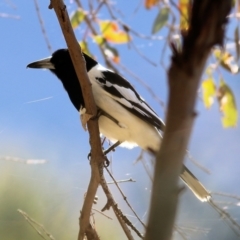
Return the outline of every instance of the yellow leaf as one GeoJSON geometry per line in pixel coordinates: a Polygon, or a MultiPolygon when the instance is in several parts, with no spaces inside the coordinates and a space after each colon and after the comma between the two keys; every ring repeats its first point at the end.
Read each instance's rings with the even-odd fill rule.
{"type": "Polygon", "coordinates": [[[216,92],[216,90],[213,78],[211,78],[204,80],[202,83],[203,95],[203,99],[205,107],[209,109],[212,105],[214,101],[214,97],[216,92]]]}
{"type": "Polygon", "coordinates": [[[187,30],[189,27],[189,13],[191,5],[191,1],[189,0],[179,0],[179,5],[180,21],[180,29],[183,30],[187,30]]]}
{"type": "Polygon", "coordinates": [[[219,49],[215,49],[214,52],[213,52],[217,60],[218,60],[222,67],[234,74],[238,73],[239,72],[239,68],[237,64],[234,62],[234,58],[230,53],[226,51],[222,51],[219,49]]]}
{"type": "Polygon", "coordinates": [[[149,9],[156,5],[161,1],[159,0],[145,0],[145,8],[149,9]]]}
{"type": "Polygon", "coordinates": [[[82,11],[84,10],[78,9],[73,13],[72,14],[71,19],[70,19],[72,27],[75,28],[77,28],[81,23],[84,19],[85,17],[85,13],[82,11]]]}
{"type": "Polygon", "coordinates": [[[206,68],[205,73],[209,78],[212,78],[213,67],[212,69],[211,65],[210,65],[206,68]]]}
{"type": "Polygon", "coordinates": [[[222,123],[225,128],[230,127],[236,127],[238,118],[238,114],[236,104],[235,98],[232,91],[231,90],[227,84],[221,78],[220,85],[220,86],[217,93],[220,110],[223,114],[222,121],[222,123]]]}
{"type": "Polygon", "coordinates": [[[86,41],[80,41],[79,43],[83,52],[87,54],[87,55],[92,57],[92,55],[89,50],[88,45],[86,41]]]}
{"type": "Polygon", "coordinates": [[[118,44],[126,43],[130,41],[130,38],[128,34],[124,31],[119,29],[119,27],[117,23],[113,21],[100,21],[100,29],[103,36],[106,40],[113,43],[118,44]]]}
{"type": "Polygon", "coordinates": [[[94,36],[93,37],[94,41],[99,45],[101,46],[102,45],[105,43],[105,38],[100,35],[96,35],[94,36]]]}

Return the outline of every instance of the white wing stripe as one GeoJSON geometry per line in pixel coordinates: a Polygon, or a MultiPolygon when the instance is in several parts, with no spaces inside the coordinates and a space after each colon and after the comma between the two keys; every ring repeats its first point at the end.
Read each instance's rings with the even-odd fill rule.
{"type": "Polygon", "coordinates": [[[109,70],[102,66],[102,65],[98,64],[89,71],[88,74],[92,83],[92,84],[96,84],[103,89],[106,95],[117,101],[124,106],[130,110],[130,109],[134,109],[136,111],[145,118],[155,122],[157,118],[161,124],[161,121],[157,114],[152,110],[140,95],[134,91],[131,85],[124,79],[119,79],[119,75],[117,75],[116,84],[114,84],[115,79],[114,78],[114,73],[109,75],[113,78],[112,79],[108,79],[105,75],[105,73],[109,73],[109,70]],[[123,81],[122,83],[124,86],[118,85],[123,81]]]}

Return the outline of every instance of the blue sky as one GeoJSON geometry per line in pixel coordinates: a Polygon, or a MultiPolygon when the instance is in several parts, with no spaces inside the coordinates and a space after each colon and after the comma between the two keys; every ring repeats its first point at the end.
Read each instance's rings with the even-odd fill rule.
{"type": "MultiPolygon", "coordinates": [[[[42,210],[55,213],[55,209],[49,202],[55,202],[58,195],[58,206],[65,206],[67,213],[71,212],[71,221],[75,224],[73,228],[76,236],[78,228],[78,214],[90,174],[90,167],[86,156],[89,152],[88,135],[82,128],[79,121],[79,116],[70,102],[58,79],[48,71],[27,69],[26,64],[50,55],[42,34],[33,1],[14,1],[16,9],[11,8],[6,1],[1,0],[0,5],[0,12],[20,16],[19,20],[8,18],[0,18],[1,39],[0,44],[0,154],[3,158],[0,162],[0,181],[6,181],[6,185],[14,191],[18,188],[11,181],[23,181],[29,189],[44,189],[37,200],[42,210]],[[32,166],[3,160],[5,156],[17,157],[23,159],[46,159],[48,164],[32,166]]],[[[196,107],[198,114],[193,131],[189,148],[194,158],[211,171],[211,175],[206,174],[188,160],[187,164],[190,168],[209,190],[240,195],[239,183],[240,179],[240,128],[224,129],[221,124],[219,109],[216,103],[209,111],[205,109],[202,102],[198,101],[196,107]]],[[[119,148],[113,156],[113,164],[112,169],[116,179],[124,179],[131,177],[137,180],[136,184],[123,184],[124,191],[141,216],[145,213],[149,199],[150,191],[150,182],[141,164],[133,164],[140,151],[138,148],[131,150],[119,148]]],[[[190,226],[193,222],[204,227],[210,225],[206,222],[211,219],[212,230],[204,239],[223,239],[231,233],[226,226],[223,234],[215,229],[226,225],[218,222],[218,217],[208,205],[199,203],[187,189],[180,202],[179,219],[181,225],[190,226]]],[[[153,67],[145,61],[131,48],[125,45],[118,47],[122,64],[126,66],[153,88],[155,93],[166,103],[167,94],[166,74],[160,65],[153,67]]],[[[125,16],[124,20],[133,28],[142,33],[150,35],[152,24],[157,13],[157,9],[147,11],[142,6],[136,14],[132,14],[139,1],[129,1],[126,8],[126,2],[116,1],[118,8],[123,10],[125,16]]],[[[54,11],[48,9],[49,1],[39,1],[41,12],[50,42],[54,50],[66,46],[55,15],[54,11]]],[[[142,40],[134,37],[135,44],[149,58],[158,64],[162,51],[162,41],[142,40]]],[[[161,106],[155,101],[144,87],[125,73],[123,73],[157,112],[164,119],[164,112],[161,106]]],[[[240,86],[239,75],[232,76],[222,69],[223,76],[235,94],[238,110],[240,105],[240,86]]],[[[99,61],[104,63],[95,45],[89,40],[90,48],[99,61]]],[[[232,205],[230,209],[240,222],[239,207],[232,205]]],[[[101,199],[98,210],[104,205],[105,199],[100,190],[101,199]]],[[[98,15],[103,19],[109,19],[105,10],[98,15]]],[[[75,5],[68,2],[69,13],[75,9],[75,5]]],[[[170,59],[169,51],[164,59],[167,66],[170,59]]],[[[44,218],[38,215],[38,221],[48,225],[44,218]]],[[[194,234],[192,239],[203,239],[201,234],[194,234]]],[[[6,188],[0,188],[0,194],[5,193],[6,188]]],[[[80,41],[81,29],[76,31],[80,41]]],[[[159,35],[166,35],[164,30],[159,35]]],[[[0,217],[0,222],[6,219],[0,217]]],[[[63,239],[60,234],[57,239],[63,239]]],[[[127,207],[123,207],[128,213],[127,207]]]]}

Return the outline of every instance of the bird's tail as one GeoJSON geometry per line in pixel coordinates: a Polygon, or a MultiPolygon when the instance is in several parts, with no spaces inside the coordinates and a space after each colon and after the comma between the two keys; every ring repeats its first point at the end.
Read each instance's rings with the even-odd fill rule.
{"type": "Polygon", "coordinates": [[[180,176],[181,178],[185,183],[191,190],[198,199],[203,202],[209,201],[211,197],[211,195],[200,182],[190,171],[186,166],[183,166],[183,168],[182,172],[180,176]]]}

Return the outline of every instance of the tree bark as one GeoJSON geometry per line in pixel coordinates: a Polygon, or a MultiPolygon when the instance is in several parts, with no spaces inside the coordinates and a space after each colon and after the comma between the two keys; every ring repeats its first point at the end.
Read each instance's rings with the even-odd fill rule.
{"type": "MultiPolygon", "coordinates": [[[[81,86],[85,104],[86,110],[86,116],[93,117],[97,115],[97,110],[92,93],[91,84],[87,74],[85,65],[85,61],[82,55],[81,49],[79,44],[75,37],[69,18],[65,5],[62,0],[51,0],[49,8],[54,8],[67,44],[70,55],[79,81],[81,86]]],[[[89,222],[92,206],[100,180],[100,173],[99,168],[103,167],[104,160],[99,133],[98,123],[98,119],[95,117],[87,121],[87,126],[89,133],[90,138],[91,154],[91,177],[87,192],[82,209],[80,219],[80,230],[78,238],[80,240],[84,238],[86,231],[95,230],[89,228],[89,222]]],[[[97,236],[97,234],[93,232],[92,236],[97,236]]],[[[97,237],[93,239],[98,239],[97,237]]]]}
{"type": "Polygon", "coordinates": [[[166,126],[161,147],[157,155],[154,176],[150,210],[146,235],[145,240],[157,240],[155,239],[167,240],[171,239],[174,221],[177,209],[178,196],[180,191],[178,185],[178,181],[187,147],[195,118],[197,114],[194,109],[197,95],[197,92],[204,67],[212,47],[217,44],[221,46],[223,42],[225,26],[227,22],[227,15],[230,13],[232,2],[231,0],[194,0],[190,20],[189,30],[184,33],[182,50],[178,51],[172,43],[173,54],[170,68],[168,72],[169,94],[167,110],[166,126]]]}

